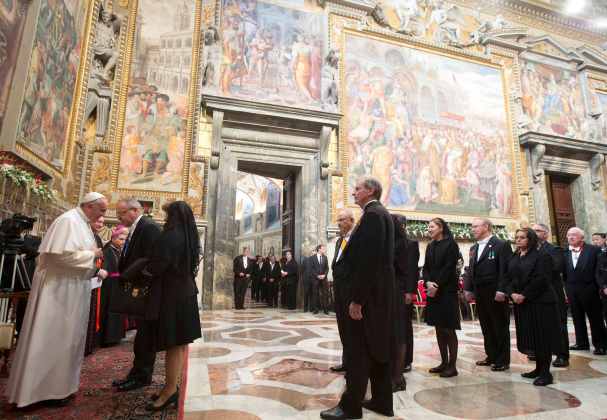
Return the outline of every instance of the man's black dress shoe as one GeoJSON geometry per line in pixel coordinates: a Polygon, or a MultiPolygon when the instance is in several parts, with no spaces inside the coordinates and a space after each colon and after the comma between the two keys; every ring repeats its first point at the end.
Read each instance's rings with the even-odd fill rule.
{"type": "Polygon", "coordinates": [[[318,310],[314,310],[313,313],[315,315],[319,313],[319,311],[318,310]]]}
{"type": "Polygon", "coordinates": [[[557,357],[552,364],[555,367],[567,367],[569,366],[569,362],[568,360],[561,357],[557,357]]]}
{"type": "Polygon", "coordinates": [[[364,400],[361,405],[365,408],[376,413],[389,417],[393,417],[394,415],[392,407],[388,410],[377,407],[374,401],[372,399],[370,400],[364,400]]]}
{"type": "Polygon", "coordinates": [[[430,369],[429,368],[429,373],[440,373],[444,371],[449,366],[445,363],[441,363],[441,364],[437,366],[430,369]]]}
{"type": "Polygon", "coordinates": [[[603,348],[595,348],[594,352],[592,353],[595,355],[606,355],[607,353],[605,349],[603,348]]]}
{"type": "Polygon", "coordinates": [[[586,351],[590,349],[588,345],[584,346],[576,344],[571,346],[570,345],[569,349],[572,350],[586,351]]]}
{"type": "Polygon", "coordinates": [[[538,371],[534,369],[534,370],[529,372],[521,373],[521,377],[526,378],[534,379],[539,377],[539,372],[536,372],[538,371]]]}
{"type": "Polygon", "coordinates": [[[495,372],[499,372],[504,371],[509,369],[509,365],[496,365],[492,366],[491,370],[495,372]]]}
{"type": "Polygon", "coordinates": [[[151,382],[136,380],[138,379],[132,379],[121,385],[117,387],[117,391],[124,392],[125,392],[141,388],[150,385],[151,382]]]}
{"type": "Polygon", "coordinates": [[[329,315],[329,311],[328,310],[324,310],[324,314],[327,315],[329,315]]]}
{"type": "Polygon", "coordinates": [[[553,379],[551,375],[548,377],[538,377],[538,378],[534,380],[533,385],[538,386],[545,386],[549,385],[553,383],[553,379]]]}
{"type": "Polygon", "coordinates": [[[327,410],[325,410],[320,412],[320,417],[323,419],[329,420],[352,419],[362,419],[362,414],[357,416],[348,414],[342,410],[341,406],[336,406],[332,408],[327,410]]]}
{"type": "Polygon", "coordinates": [[[114,387],[118,387],[130,381],[129,377],[124,379],[119,379],[112,381],[112,386],[114,387]]]}
{"type": "Polygon", "coordinates": [[[528,360],[531,361],[536,361],[536,357],[535,355],[531,355],[531,354],[527,356],[528,360]]]}
{"type": "Polygon", "coordinates": [[[345,366],[341,365],[336,365],[338,366],[334,366],[330,367],[330,370],[333,372],[345,372],[346,370],[345,366]]]}
{"type": "Polygon", "coordinates": [[[458,376],[458,372],[456,368],[454,367],[449,367],[444,370],[445,371],[440,372],[439,376],[443,378],[448,378],[458,376]]]}
{"type": "Polygon", "coordinates": [[[412,366],[410,365],[408,365],[404,367],[403,372],[406,373],[411,372],[412,368],[412,366]]]}
{"type": "Polygon", "coordinates": [[[483,360],[477,361],[476,364],[478,366],[491,366],[493,364],[489,359],[485,359],[483,360]]]}
{"type": "Polygon", "coordinates": [[[402,375],[397,382],[393,383],[392,384],[392,391],[393,393],[401,391],[406,391],[406,381],[404,377],[402,375]]]}

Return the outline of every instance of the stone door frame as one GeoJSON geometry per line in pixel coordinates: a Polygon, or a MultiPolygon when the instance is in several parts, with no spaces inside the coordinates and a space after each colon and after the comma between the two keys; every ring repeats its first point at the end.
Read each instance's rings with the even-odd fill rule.
{"type": "Polygon", "coordinates": [[[202,298],[203,307],[207,309],[233,309],[233,283],[232,260],[240,251],[236,249],[234,219],[236,200],[237,173],[239,169],[268,176],[280,177],[289,172],[296,173],[295,226],[295,241],[294,258],[299,262],[309,249],[321,241],[325,241],[329,216],[328,177],[328,149],[331,132],[338,124],[340,115],[316,111],[306,111],[205,95],[203,102],[207,112],[212,115],[213,127],[207,194],[208,203],[206,216],[208,223],[205,245],[205,260],[203,277],[202,298]]]}

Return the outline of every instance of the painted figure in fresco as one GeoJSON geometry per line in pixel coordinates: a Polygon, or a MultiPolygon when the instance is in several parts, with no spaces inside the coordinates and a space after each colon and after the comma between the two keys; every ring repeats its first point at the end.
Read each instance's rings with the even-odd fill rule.
{"type": "Polygon", "coordinates": [[[436,2],[435,7],[431,14],[430,19],[426,27],[427,30],[432,23],[436,24],[438,28],[435,33],[435,41],[439,43],[448,43],[454,45],[460,45],[461,22],[463,19],[463,13],[457,6],[449,4],[441,0],[436,2]]]}
{"type": "Polygon", "coordinates": [[[269,64],[269,53],[274,47],[271,36],[271,33],[266,30],[262,29],[256,32],[255,37],[249,45],[250,57],[248,73],[249,78],[251,78],[253,72],[255,71],[259,86],[264,87],[265,85],[266,76],[269,64]]]}
{"type": "Polygon", "coordinates": [[[112,79],[111,74],[116,65],[119,55],[119,51],[117,47],[117,38],[120,28],[120,23],[117,16],[102,7],[100,13],[100,18],[96,26],[95,43],[93,47],[94,61],[98,67],[94,70],[104,81],[109,81],[112,79]]]}
{"type": "Polygon", "coordinates": [[[221,90],[223,94],[230,94],[233,80],[240,78],[240,86],[242,86],[242,77],[245,71],[244,52],[244,33],[238,20],[234,17],[229,25],[229,29],[224,29],[223,36],[223,59],[221,71],[221,90]]]}
{"type": "Polygon", "coordinates": [[[306,43],[306,40],[303,34],[300,33],[296,35],[296,40],[293,44],[292,49],[292,66],[294,77],[298,90],[303,97],[310,101],[314,99],[311,89],[310,84],[312,73],[312,47],[306,43]]]}

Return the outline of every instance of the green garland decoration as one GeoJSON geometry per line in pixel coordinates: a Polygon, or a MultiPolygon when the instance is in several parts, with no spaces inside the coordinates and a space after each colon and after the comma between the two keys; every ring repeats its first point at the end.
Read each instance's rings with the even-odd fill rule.
{"type": "Polygon", "coordinates": [[[2,164],[0,167],[0,175],[14,183],[15,185],[24,187],[32,193],[40,198],[44,201],[50,201],[54,199],[54,195],[51,189],[40,178],[36,177],[29,172],[25,170],[9,164],[2,164]]]}
{"type": "MultiPolygon", "coordinates": [[[[410,238],[421,239],[429,239],[428,230],[428,225],[429,221],[417,220],[412,220],[408,219],[406,227],[407,234],[410,238]]],[[[473,241],[474,239],[471,230],[471,224],[465,223],[448,223],[449,226],[453,235],[455,240],[466,240],[473,241]]],[[[511,239],[505,226],[494,225],[493,232],[499,239],[511,239]]]]}

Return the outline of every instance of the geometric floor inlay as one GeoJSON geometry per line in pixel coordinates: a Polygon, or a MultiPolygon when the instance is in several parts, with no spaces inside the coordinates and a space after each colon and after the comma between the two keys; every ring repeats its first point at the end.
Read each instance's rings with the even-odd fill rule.
{"type": "MultiPolygon", "coordinates": [[[[334,315],[305,313],[299,310],[270,309],[247,302],[244,306],[253,308],[239,311],[202,311],[203,337],[189,347],[187,383],[184,420],[317,420],[320,411],[336,405],[345,385],[344,376],[330,371],[330,367],[341,363],[341,345],[334,315]]],[[[531,370],[536,366],[517,350],[515,324],[511,319],[511,370],[504,372],[492,372],[487,368],[475,366],[475,361],[485,357],[479,321],[462,321],[461,330],[457,331],[459,342],[458,377],[444,378],[429,373],[428,369],[437,365],[440,359],[434,328],[414,321],[414,355],[412,372],[406,374],[408,389],[394,394],[394,410],[396,418],[411,420],[475,419],[560,420],[607,420],[607,357],[594,355],[588,351],[573,351],[570,368],[552,369],[555,383],[548,387],[534,387],[531,380],[522,378],[519,373],[531,370]]],[[[386,419],[363,409],[363,419],[386,419]]],[[[574,342],[573,325],[569,320],[571,342],[574,342]]]]}

